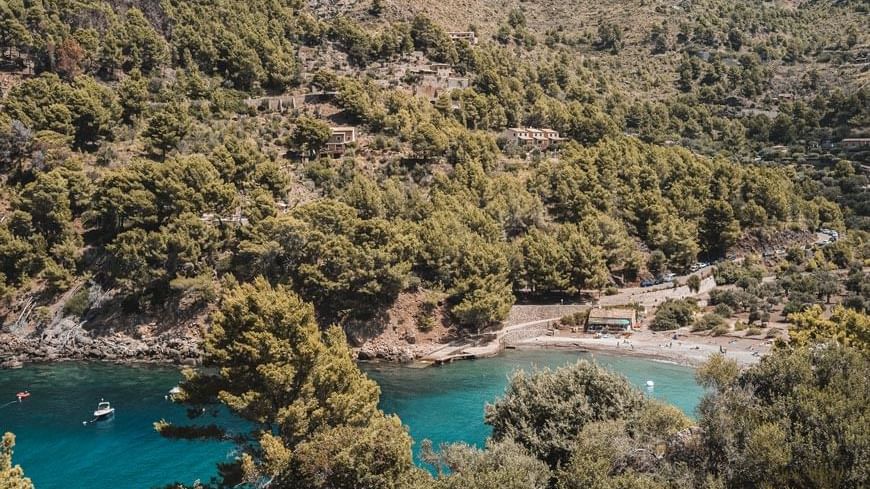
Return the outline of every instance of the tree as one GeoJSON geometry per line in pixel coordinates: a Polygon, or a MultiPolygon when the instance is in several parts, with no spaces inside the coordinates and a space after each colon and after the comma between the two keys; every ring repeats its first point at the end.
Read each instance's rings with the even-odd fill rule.
{"type": "Polygon", "coordinates": [[[72,123],[75,130],[74,146],[78,148],[93,151],[97,147],[100,140],[110,138],[112,124],[116,121],[120,111],[115,93],[89,76],[81,75],[74,80],[74,88],[69,99],[66,104],[71,114],[72,123]]]}
{"type": "Polygon", "coordinates": [[[316,154],[325,145],[332,135],[332,131],[329,125],[317,119],[306,116],[300,116],[296,122],[296,126],[291,134],[289,142],[290,146],[306,156],[311,156],[316,154]]]}
{"type": "Polygon", "coordinates": [[[849,488],[866,486],[868,482],[865,459],[860,454],[870,449],[867,399],[870,394],[870,366],[865,353],[830,342],[805,347],[776,349],[758,363],[736,376],[736,365],[714,356],[715,370],[721,374],[704,376],[719,379],[714,382],[716,389],[703,399],[699,408],[699,424],[703,431],[702,445],[711,471],[722,476],[728,487],[801,487],[849,488]]]}
{"type": "Polygon", "coordinates": [[[697,382],[705,387],[715,389],[721,391],[734,384],[740,373],[740,368],[736,361],[726,358],[723,354],[719,353],[712,356],[699,367],[695,374],[697,382]]]}
{"type": "Polygon", "coordinates": [[[119,84],[117,89],[119,98],[119,102],[122,109],[121,117],[125,122],[130,123],[146,109],[148,97],[147,82],[138,71],[134,70],[131,74],[123,79],[119,84]]]}
{"type": "Polygon", "coordinates": [[[704,249],[713,256],[722,256],[728,248],[735,244],[740,236],[740,228],[739,223],[734,216],[733,209],[729,203],[721,200],[717,200],[709,204],[705,210],[703,218],[700,222],[699,233],[704,249]]]}
{"type": "Polygon", "coordinates": [[[655,277],[659,277],[667,270],[667,256],[660,250],[653,250],[650,254],[647,263],[647,270],[655,277]]]}
{"type": "Polygon", "coordinates": [[[72,80],[82,72],[82,62],[85,56],[85,52],[79,44],[74,38],[70,37],[63,40],[56,49],[56,53],[57,60],[56,69],[58,73],[68,80],[72,80]]]}
{"type": "Polygon", "coordinates": [[[120,49],[123,60],[122,68],[128,72],[134,69],[138,69],[145,73],[150,73],[161,66],[166,61],[167,53],[165,40],[158,34],[145,17],[142,11],[136,8],[130,8],[126,12],[122,23],[117,26],[116,34],[120,42],[120,49]]]}
{"type": "Polygon", "coordinates": [[[652,225],[649,231],[649,239],[652,246],[663,251],[668,259],[668,263],[672,269],[685,271],[696,261],[699,250],[696,228],[694,222],[674,217],[668,214],[660,221],[652,225]]]}
{"type": "Polygon", "coordinates": [[[587,423],[620,418],[636,411],[644,405],[645,399],[625,378],[610,372],[595,364],[585,361],[552,371],[546,370],[537,371],[530,374],[520,371],[513,376],[504,396],[485,408],[485,422],[493,427],[492,439],[496,441],[513,440],[528,449],[530,453],[554,467],[567,462],[575,450],[574,441],[587,423]]]}
{"type": "Polygon", "coordinates": [[[654,474],[644,474],[642,457],[636,455],[654,450],[654,445],[645,443],[631,436],[630,431],[623,420],[609,420],[587,424],[579,434],[575,451],[569,462],[557,474],[555,488],[560,489],[578,489],[595,488],[608,489],[625,488],[648,489],[663,489],[668,486],[658,481],[654,474]],[[633,468],[635,464],[640,466],[638,471],[633,468]]]}
{"type": "Polygon", "coordinates": [[[370,319],[395,300],[401,290],[410,267],[397,229],[384,219],[362,220],[353,208],[331,199],[323,199],[297,208],[290,214],[265,219],[252,230],[251,239],[241,244],[242,250],[237,257],[241,277],[263,273],[276,280],[291,282],[302,296],[316,305],[321,316],[330,319],[370,319]],[[251,258],[266,259],[264,263],[277,264],[263,270],[251,269],[251,258]]]}
{"type": "Polygon", "coordinates": [[[431,444],[425,441],[421,452],[421,458],[436,468],[438,476],[434,482],[427,481],[416,488],[427,489],[548,489],[551,472],[545,463],[530,455],[526,449],[515,442],[507,440],[500,442],[488,441],[485,451],[461,443],[442,446],[438,455],[431,450],[431,444]]]}
{"type": "Polygon", "coordinates": [[[520,240],[517,252],[522,258],[522,265],[521,276],[526,285],[534,292],[546,292],[565,289],[568,285],[564,273],[569,264],[562,247],[555,238],[538,229],[534,229],[520,240]]]}
{"type": "Polygon", "coordinates": [[[668,25],[664,22],[660,25],[653,25],[649,38],[653,48],[653,53],[660,54],[667,52],[669,49],[669,34],[668,25]]]}
{"type": "Polygon", "coordinates": [[[682,299],[669,299],[660,305],[650,326],[653,331],[662,331],[673,330],[691,325],[693,321],[694,314],[698,307],[693,302],[682,299]]]}
{"type": "MultiPolygon", "coordinates": [[[[592,244],[583,229],[567,226],[568,230],[562,238],[567,261],[564,273],[568,275],[571,287],[578,290],[587,289],[601,290],[610,282],[610,272],[605,255],[606,251],[600,246],[592,244]]],[[[614,248],[610,252],[618,252],[614,248]]]]}
{"type": "Polygon", "coordinates": [[[149,144],[149,151],[154,155],[160,156],[161,160],[165,159],[168,152],[176,148],[189,130],[190,122],[186,107],[175,103],[170,103],[156,111],[148,120],[143,136],[149,144]]]}
{"type": "Polygon", "coordinates": [[[443,154],[447,150],[449,141],[443,132],[430,123],[424,122],[416,128],[411,138],[412,149],[418,155],[423,158],[433,158],[443,154]]]}
{"type": "Polygon", "coordinates": [[[411,438],[397,417],[376,415],[368,425],[360,426],[343,425],[317,433],[311,439],[300,444],[293,455],[293,470],[285,480],[286,486],[302,489],[394,489],[414,472],[419,470],[414,467],[411,452],[411,438]]]}
{"type": "Polygon", "coordinates": [[[383,9],[382,0],[373,0],[368,10],[369,14],[373,16],[378,17],[382,14],[383,9]]]}
{"type": "Polygon", "coordinates": [[[241,463],[247,481],[263,476],[285,481],[294,474],[309,482],[311,487],[359,487],[354,481],[389,479],[386,460],[375,457],[367,449],[381,450],[372,440],[385,435],[394,440],[389,453],[395,463],[403,463],[409,460],[410,441],[393,419],[385,419],[377,407],[379,387],[358,369],[351,356],[343,331],[335,326],[322,335],[315,321],[313,308],[283,286],[273,287],[260,277],[250,283],[233,287],[226,292],[203,344],[203,364],[215,369],[189,372],[179,401],[200,404],[216,398],[239,416],[258,423],[261,454],[244,452],[241,463]],[[334,473],[325,479],[313,469],[326,465],[323,456],[332,457],[334,473]],[[348,449],[348,444],[354,442],[359,450],[348,449]],[[330,486],[334,481],[349,485],[330,486]],[[365,466],[374,472],[365,474],[365,466]],[[352,461],[343,457],[359,457],[352,461]]]}
{"type": "Polygon", "coordinates": [[[15,445],[15,436],[11,433],[6,432],[3,436],[0,446],[0,488],[5,489],[33,489],[34,486],[29,478],[25,477],[22,468],[18,465],[12,465],[12,461],[13,449],[15,445]]]}
{"type": "Polygon", "coordinates": [[[485,328],[504,320],[507,316],[514,301],[509,281],[505,275],[486,275],[484,276],[472,276],[458,281],[450,291],[451,295],[451,303],[450,312],[459,324],[465,327],[485,328]]]}
{"type": "Polygon", "coordinates": [[[790,341],[798,345],[808,345],[813,343],[832,340],[865,352],[870,351],[870,316],[856,310],[837,306],[833,310],[829,320],[823,316],[824,310],[820,305],[814,305],[805,311],[791,314],[787,317],[793,326],[790,331],[790,341]]]}
{"type": "Polygon", "coordinates": [[[620,25],[607,22],[598,25],[598,38],[597,45],[598,49],[610,49],[615,54],[619,52],[623,45],[623,33],[620,25]]]}
{"type": "Polygon", "coordinates": [[[701,278],[697,275],[692,275],[688,277],[686,284],[688,286],[689,290],[695,293],[699,292],[701,284],[701,278]]]}
{"type": "Polygon", "coordinates": [[[421,15],[416,15],[412,21],[411,26],[411,35],[416,49],[424,51],[434,61],[452,64],[456,62],[458,56],[456,48],[453,42],[444,30],[430,19],[421,15]]]}
{"type": "Polygon", "coordinates": [[[832,295],[837,294],[840,290],[840,280],[835,274],[829,271],[821,270],[814,272],[813,276],[815,280],[819,297],[825,297],[825,303],[830,303],[830,299],[832,295]]]}

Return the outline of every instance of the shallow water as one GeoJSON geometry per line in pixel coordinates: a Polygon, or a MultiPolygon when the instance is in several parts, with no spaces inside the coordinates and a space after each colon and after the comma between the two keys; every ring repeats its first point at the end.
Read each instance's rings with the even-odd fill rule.
{"type": "MultiPolygon", "coordinates": [[[[181,424],[189,423],[185,409],[165,400],[163,395],[181,379],[176,368],[150,366],[129,366],[89,363],[60,363],[47,365],[28,365],[18,370],[0,370],[0,405],[15,400],[14,393],[26,389],[33,393],[29,399],[0,408],[0,432],[11,431],[18,437],[13,461],[22,465],[38,489],[147,488],[178,482],[191,483],[197,479],[206,480],[216,475],[215,463],[233,459],[234,445],[230,442],[208,442],[169,440],[161,437],[153,430],[152,423],[162,418],[181,424]],[[113,420],[83,426],[102,397],[110,401],[117,411],[113,420]]],[[[483,422],[483,406],[502,394],[511,372],[519,368],[558,367],[581,358],[590,358],[590,354],[559,351],[516,351],[496,358],[455,363],[441,367],[414,369],[378,364],[367,364],[362,367],[382,386],[381,408],[400,416],[417,442],[427,437],[435,443],[462,441],[482,446],[490,430],[483,422]]],[[[645,380],[654,380],[656,386],[649,394],[670,401],[691,415],[703,390],[694,382],[692,369],[647,360],[595,354],[596,361],[626,376],[645,391],[645,380]]],[[[199,419],[198,423],[229,423],[233,431],[243,430],[246,424],[222,414],[216,419],[209,415],[199,419]]]]}

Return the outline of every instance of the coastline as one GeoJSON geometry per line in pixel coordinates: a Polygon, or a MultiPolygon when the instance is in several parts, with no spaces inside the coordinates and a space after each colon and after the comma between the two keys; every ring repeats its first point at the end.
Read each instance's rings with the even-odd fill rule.
{"type": "Polygon", "coordinates": [[[136,338],[123,334],[116,333],[104,336],[93,336],[79,329],[75,334],[62,336],[22,337],[7,333],[0,334],[0,369],[21,367],[27,363],[52,363],[70,361],[93,361],[118,364],[155,364],[185,366],[196,366],[201,364],[199,340],[196,336],[189,334],[180,335],[165,334],[136,338]]]}
{"type": "Polygon", "coordinates": [[[522,344],[509,347],[508,350],[523,351],[547,350],[556,351],[571,351],[584,352],[592,354],[597,353],[605,353],[609,355],[631,358],[640,358],[657,362],[670,364],[694,368],[697,368],[702,362],[679,360],[666,355],[661,355],[645,352],[633,352],[628,349],[619,349],[596,345],[590,346],[577,343],[570,344],[566,343],[538,343],[534,344],[526,342],[522,344]]]}
{"type": "Polygon", "coordinates": [[[549,349],[560,350],[597,351],[615,355],[637,357],[692,367],[698,367],[714,354],[723,352],[726,357],[736,361],[742,368],[759,362],[771,349],[766,340],[732,336],[721,336],[717,337],[689,334],[682,332],[669,332],[678,336],[676,341],[664,334],[647,331],[641,331],[632,334],[629,339],[605,338],[596,338],[590,335],[552,336],[539,336],[522,340],[507,347],[517,349],[549,349]]]}

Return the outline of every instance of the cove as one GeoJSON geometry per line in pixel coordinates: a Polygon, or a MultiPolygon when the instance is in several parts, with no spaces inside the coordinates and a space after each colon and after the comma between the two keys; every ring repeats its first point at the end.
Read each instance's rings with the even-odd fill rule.
{"type": "MultiPolygon", "coordinates": [[[[64,363],[30,365],[14,370],[0,370],[0,406],[13,399],[17,390],[28,389],[32,395],[25,401],[0,408],[0,432],[11,431],[17,436],[13,462],[21,465],[38,489],[132,488],[143,489],[179,482],[190,484],[198,479],[206,481],[217,474],[216,463],[233,460],[235,447],[232,442],[175,440],[164,439],[153,428],[153,423],[162,418],[178,424],[191,424],[185,408],[165,400],[164,395],[182,378],[177,368],[146,365],[136,366],[93,363],[66,362],[64,363]],[[90,420],[97,403],[102,397],[111,402],[116,411],[113,419],[84,426],[81,421],[90,420]]],[[[230,423],[231,428],[244,429],[245,423],[220,411],[216,420],[211,413],[197,419],[196,423],[230,423]]]]}
{"type": "Polygon", "coordinates": [[[674,405],[692,417],[704,391],[696,382],[693,368],[633,357],[570,351],[538,350],[518,350],[506,352],[498,357],[456,362],[438,367],[410,368],[387,364],[363,364],[363,370],[381,386],[382,391],[380,407],[386,412],[397,414],[408,428],[414,440],[414,457],[419,464],[419,441],[430,439],[436,448],[442,443],[462,441],[482,448],[492,429],[484,423],[484,405],[503,395],[511,374],[518,369],[557,368],[584,359],[591,360],[626,377],[630,382],[649,395],[674,405]],[[654,380],[655,386],[651,389],[646,387],[646,380],[654,380]]]}
{"type": "MultiPolygon", "coordinates": [[[[154,432],[152,423],[162,418],[175,423],[190,423],[185,408],[166,401],[163,396],[181,379],[176,368],[144,365],[140,366],[71,362],[65,363],[29,365],[17,370],[0,370],[0,405],[15,400],[14,393],[27,388],[32,394],[29,399],[0,408],[0,432],[13,431],[17,437],[14,458],[39,489],[88,489],[97,487],[150,488],[177,482],[206,481],[217,474],[216,463],[233,460],[235,453],[234,443],[168,440],[154,432]],[[113,421],[84,426],[101,397],[111,401],[117,411],[113,421]]],[[[490,430],[483,422],[483,406],[501,395],[513,370],[560,366],[587,357],[623,375],[644,390],[646,380],[654,380],[656,386],[649,394],[672,403],[691,415],[703,391],[694,381],[692,369],[643,359],[563,351],[512,351],[495,358],[460,362],[440,367],[417,369],[384,364],[362,364],[363,369],[382,386],[381,406],[386,412],[399,414],[415,441],[415,458],[422,439],[431,439],[435,444],[461,441],[482,447],[490,430]]],[[[244,431],[247,424],[218,410],[195,421],[199,423],[229,424],[231,431],[244,431]]]]}

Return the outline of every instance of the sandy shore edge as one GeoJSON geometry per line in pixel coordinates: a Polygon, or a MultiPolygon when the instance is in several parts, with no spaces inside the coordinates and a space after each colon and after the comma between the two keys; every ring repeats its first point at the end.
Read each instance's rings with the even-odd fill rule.
{"type": "Polygon", "coordinates": [[[590,335],[566,336],[540,336],[519,341],[507,347],[513,349],[550,349],[600,352],[617,355],[637,357],[686,366],[696,367],[702,364],[712,355],[722,353],[728,358],[734,360],[743,367],[757,363],[769,352],[770,346],[764,339],[756,339],[741,337],[723,336],[717,337],[679,334],[677,339],[660,334],[653,334],[649,332],[639,332],[628,339],[608,338],[596,338],[590,335]]]}

